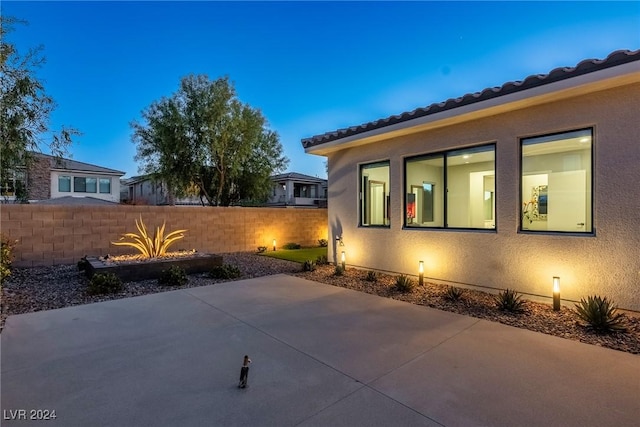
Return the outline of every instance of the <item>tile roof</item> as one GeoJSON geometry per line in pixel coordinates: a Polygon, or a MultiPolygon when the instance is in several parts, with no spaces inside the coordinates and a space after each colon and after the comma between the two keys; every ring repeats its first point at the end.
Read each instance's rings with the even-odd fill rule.
{"type": "Polygon", "coordinates": [[[271,177],[271,181],[282,181],[286,180],[303,181],[324,182],[326,179],[311,176],[299,173],[293,172],[286,173],[272,176],[271,177]]]}
{"type": "Polygon", "coordinates": [[[88,196],[83,197],[66,196],[57,198],[46,199],[30,202],[34,204],[55,205],[77,206],[84,205],[107,205],[114,206],[120,204],[117,202],[113,202],[88,196]]]}
{"type": "Polygon", "coordinates": [[[640,60],[640,50],[619,50],[611,53],[604,59],[587,59],[580,62],[574,67],[559,67],[554,69],[547,74],[530,75],[523,80],[508,82],[499,87],[487,88],[479,92],[467,94],[457,98],[452,98],[440,103],[434,103],[426,107],[366,123],[302,139],[302,144],[305,149],[351,136],[382,128],[414,119],[479,102],[572,78],[616,66],[640,60]]]}

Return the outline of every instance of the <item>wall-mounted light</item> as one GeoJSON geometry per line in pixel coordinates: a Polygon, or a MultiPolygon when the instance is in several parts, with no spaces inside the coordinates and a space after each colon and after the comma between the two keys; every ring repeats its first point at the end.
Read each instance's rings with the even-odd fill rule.
{"type": "Polygon", "coordinates": [[[335,239],[338,246],[344,246],[344,244],[343,240],[342,235],[336,235],[335,239]]]}
{"type": "Polygon", "coordinates": [[[342,251],[341,254],[341,262],[343,272],[345,269],[346,271],[346,256],[345,251],[342,251]]]}
{"type": "Polygon", "coordinates": [[[273,251],[276,251],[276,239],[273,239],[272,246],[273,244],[273,251]]]}
{"type": "Polygon", "coordinates": [[[419,265],[418,269],[419,273],[419,285],[421,286],[423,285],[424,273],[424,263],[423,261],[419,261],[419,265]]]}
{"type": "Polygon", "coordinates": [[[560,310],[560,278],[554,275],[553,280],[553,310],[556,311],[560,310]]]}

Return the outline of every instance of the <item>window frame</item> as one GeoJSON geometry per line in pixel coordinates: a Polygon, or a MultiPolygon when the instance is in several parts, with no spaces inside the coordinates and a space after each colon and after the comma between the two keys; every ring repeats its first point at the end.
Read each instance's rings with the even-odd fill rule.
{"type": "Polygon", "coordinates": [[[519,160],[519,164],[518,207],[518,228],[517,232],[520,234],[545,235],[545,234],[552,235],[577,236],[592,237],[596,236],[595,213],[596,196],[595,191],[595,179],[596,169],[595,167],[596,125],[591,125],[582,127],[553,132],[534,134],[518,138],[519,160]],[[523,228],[524,217],[523,208],[524,203],[523,184],[524,171],[523,168],[523,148],[526,140],[559,137],[557,136],[581,132],[589,131],[591,136],[590,145],[590,178],[586,183],[591,187],[587,189],[587,194],[590,194],[590,204],[584,212],[590,216],[590,230],[584,232],[575,230],[571,231],[553,230],[535,230],[523,228]]]}
{"type": "Polygon", "coordinates": [[[390,205],[391,193],[391,162],[389,158],[385,160],[381,160],[358,164],[358,171],[357,175],[358,179],[358,198],[357,196],[358,227],[367,228],[374,228],[391,229],[391,209],[390,205]],[[363,184],[363,170],[376,166],[386,166],[388,169],[388,179],[383,188],[383,194],[385,195],[385,199],[383,209],[383,223],[385,219],[387,224],[365,224],[364,219],[365,212],[363,204],[365,203],[365,198],[363,184]]]}
{"type": "MultiPolygon", "coordinates": [[[[497,213],[496,208],[493,219],[494,226],[491,228],[450,226],[448,219],[448,211],[450,206],[448,195],[449,189],[448,166],[448,159],[460,153],[467,151],[475,151],[480,152],[493,151],[494,173],[494,179],[497,184],[497,150],[497,144],[496,141],[464,147],[458,147],[440,151],[423,153],[406,157],[403,160],[404,165],[403,176],[403,195],[402,218],[403,230],[412,230],[467,231],[497,233],[498,226],[497,213]],[[421,226],[409,225],[407,221],[407,200],[406,196],[408,187],[413,184],[408,183],[408,165],[413,161],[421,160],[422,159],[442,159],[443,169],[441,202],[443,207],[442,212],[443,217],[441,226],[421,226]]],[[[497,206],[498,195],[494,188],[493,200],[494,206],[497,206]]],[[[430,183],[436,186],[437,184],[427,180],[422,183],[430,183]]],[[[441,199],[436,199],[434,194],[434,203],[441,199]]]]}

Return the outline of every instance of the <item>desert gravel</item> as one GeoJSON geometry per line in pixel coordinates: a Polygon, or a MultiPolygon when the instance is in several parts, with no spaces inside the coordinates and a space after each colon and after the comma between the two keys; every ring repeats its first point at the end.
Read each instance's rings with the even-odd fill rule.
{"type": "MultiPolygon", "coordinates": [[[[459,301],[449,301],[445,296],[446,286],[429,283],[419,286],[411,293],[400,293],[394,289],[395,276],[380,274],[375,282],[367,281],[365,271],[350,268],[341,276],[334,275],[335,267],[330,265],[320,265],[314,272],[302,272],[300,264],[244,252],[222,254],[224,263],[235,265],[242,271],[242,279],[284,273],[331,285],[457,313],[569,339],[640,355],[640,316],[633,312],[625,312],[627,333],[597,334],[581,323],[571,307],[564,307],[559,311],[553,311],[549,304],[526,301],[524,313],[514,314],[497,309],[493,294],[467,289],[459,301]]],[[[2,317],[0,321],[0,328],[4,326],[6,316],[142,295],[177,289],[181,287],[161,286],[154,280],[125,283],[125,290],[119,294],[92,296],[85,294],[88,280],[75,264],[49,267],[15,268],[2,289],[2,317]]],[[[205,274],[189,275],[189,282],[181,288],[203,286],[228,281],[210,278],[205,274]]]]}

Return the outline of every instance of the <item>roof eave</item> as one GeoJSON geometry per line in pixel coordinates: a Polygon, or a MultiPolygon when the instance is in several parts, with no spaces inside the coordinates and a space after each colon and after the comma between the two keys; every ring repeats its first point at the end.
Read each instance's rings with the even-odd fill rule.
{"type": "Polygon", "coordinates": [[[640,69],[636,60],[620,65],[512,93],[446,110],[356,134],[311,146],[305,148],[305,153],[325,156],[336,151],[437,128],[474,120],[506,112],[570,98],[580,95],[640,82],[640,69]]]}

